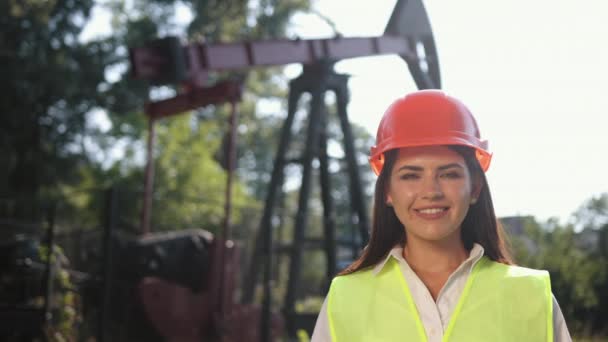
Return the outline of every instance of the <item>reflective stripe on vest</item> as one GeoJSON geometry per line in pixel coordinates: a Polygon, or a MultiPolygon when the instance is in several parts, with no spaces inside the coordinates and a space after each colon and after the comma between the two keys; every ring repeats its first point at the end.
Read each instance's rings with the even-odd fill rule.
{"type": "MultiPolygon", "coordinates": [[[[443,341],[489,341],[553,342],[552,299],[549,272],[501,264],[483,257],[474,267],[468,279],[443,337],[443,341]]],[[[362,270],[349,275],[336,277],[332,282],[328,297],[328,319],[333,342],[374,341],[427,341],[426,334],[408,287],[395,259],[390,258],[381,271],[374,275],[371,269],[362,270]]]]}

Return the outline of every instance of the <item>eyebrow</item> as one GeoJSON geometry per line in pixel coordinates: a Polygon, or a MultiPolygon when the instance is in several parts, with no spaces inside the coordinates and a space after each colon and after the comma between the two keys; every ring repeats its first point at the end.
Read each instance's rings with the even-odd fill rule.
{"type": "MultiPolygon", "coordinates": [[[[424,171],[424,168],[419,166],[409,165],[402,165],[397,171],[407,170],[420,172],[419,171],[424,171]]],[[[440,171],[452,168],[458,168],[463,169],[463,165],[456,163],[451,163],[449,164],[443,165],[438,167],[438,171],[439,169],[440,171]]]]}
{"type": "Polygon", "coordinates": [[[463,169],[463,166],[461,164],[455,163],[451,163],[439,167],[438,170],[444,170],[452,168],[458,168],[463,169]]]}

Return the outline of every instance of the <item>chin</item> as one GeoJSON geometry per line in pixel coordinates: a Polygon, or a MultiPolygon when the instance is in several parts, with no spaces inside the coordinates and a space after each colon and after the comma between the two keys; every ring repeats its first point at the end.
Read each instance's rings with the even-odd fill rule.
{"type": "Polygon", "coordinates": [[[427,229],[423,232],[415,233],[408,233],[408,235],[414,235],[417,239],[422,240],[428,242],[438,243],[443,242],[447,242],[453,239],[460,239],[459,230],[434,229],[430,228],[432,229],[427,229]]]}

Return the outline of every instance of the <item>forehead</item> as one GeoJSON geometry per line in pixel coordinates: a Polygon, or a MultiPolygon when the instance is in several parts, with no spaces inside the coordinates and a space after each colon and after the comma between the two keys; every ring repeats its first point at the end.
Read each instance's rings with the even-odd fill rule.
{"type": "Polygon", "coordinates": [[[396,162],[396,165],[409,164],[414,164],[422,166],[427,163],[430,166],[440,166],[444,164],[457,163],[466,166],[462,155],[446,146],[419,146],[415,147],[408,147],[399,149],[396,162]]]}

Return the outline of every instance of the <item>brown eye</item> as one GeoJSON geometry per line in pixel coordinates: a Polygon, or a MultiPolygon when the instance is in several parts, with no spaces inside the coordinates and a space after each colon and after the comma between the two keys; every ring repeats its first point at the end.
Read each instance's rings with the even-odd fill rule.
{"type": "Polygon", "coordinates": [[[461,174],[459,172],[453,171],[451,172],[447,172],[441,175],[442,178],[454,179],[461,178],[461,174]]]}
{"type": "Polygon", "coordinates": [[[404,180],[412,180],[419,179],[419,175],[415,173],[404,173],[406,174],[401,174],[399,177],[399,179],[404,180]]]}

